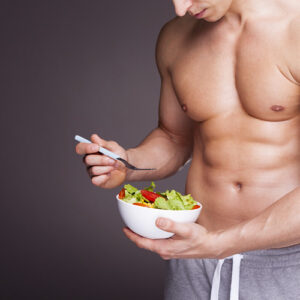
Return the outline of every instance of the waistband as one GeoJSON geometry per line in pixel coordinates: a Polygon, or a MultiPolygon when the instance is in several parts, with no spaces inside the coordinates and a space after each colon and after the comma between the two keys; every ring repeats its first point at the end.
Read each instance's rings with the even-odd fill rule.
{"type": "MultiPolygon", "coordinates": [[[[300,265],[300,244],[282,248],[275,248],[263,250],[257,250],[241,253],[243,255],[243,259],[242,263],[243,265],[257,268],[276,267],[284,267],[296,265],[300,265]]],[[[225,263],[232,263],[231,260],[226,260],[225,263]]]]}
{"type": "Polygon", "coordinates": [[[210,300],[219,300],[219,292],[221,276],[221,271],[222,265],[228,263],[232,264],[232,274],[230,294],[230,300],[239,300],[239,284],[240,268],[241,264],[248,267],[252,267],[259,268],[287,266],[300,264],[300,244],[296,245],[282,248],[276,248],[264,250],[256,250],[234,255],[223,259],[218,260],[215,271],[213,277],[211,295],[210,300]]]}

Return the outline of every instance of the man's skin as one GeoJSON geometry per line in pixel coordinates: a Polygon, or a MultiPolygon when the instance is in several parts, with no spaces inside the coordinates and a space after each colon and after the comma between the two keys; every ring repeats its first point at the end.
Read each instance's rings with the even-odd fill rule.
{"type": "Polygon", "coordinates": [[[150,133],[138,147],[126,150],[114,142],[108,142],[95,135],[91,137],[94,144],[77,144],[77,154],[86,155],[84,160],[94,185],[104,188],[114,188],[125,181],[156,180],[172,175],[192,157],[186,184],[186,191],[204,205],[197,224],[179,224],[167,219],[159,219],[156,224],[164,230],[175,232],[175,236],[166,240],[152,240],[141,237],[124,228],[125,234],[140,247],[156,252],[165,259],[176,258],[222,258],[233,254],[256,249],[278,248],[300,243],[300,20],[300,0],[173,0],[178,17],[164,26],[158,39],[156,57],[162,83],[158,127],[150,133]],[[156,171],[140,172],[128,171],[122,165],[102,155],[96,154],[98,144],[117,153],[134,165],[141,167],[154,167],[156,171]],[[194,16],[206,7],[202,20],[194,16]]]}

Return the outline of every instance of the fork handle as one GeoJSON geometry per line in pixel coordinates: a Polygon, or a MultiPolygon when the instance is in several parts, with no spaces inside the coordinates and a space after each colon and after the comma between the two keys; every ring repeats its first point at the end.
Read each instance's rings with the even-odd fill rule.
{"type": "MultiPolygon", "coordinates": [[[[99,152],[113,159],[118,160],[116,159],[120,158],[120,156],[100,146],[99,148],[99,152]]],[[[92,142],[80,136],[76,135],[75,138],[76,141],[84,143],[90,143],[92,142]]]]}

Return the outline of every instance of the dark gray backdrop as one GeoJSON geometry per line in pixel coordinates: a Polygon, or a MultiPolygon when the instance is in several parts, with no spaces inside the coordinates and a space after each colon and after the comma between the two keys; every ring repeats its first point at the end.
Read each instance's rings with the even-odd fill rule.
{"type": "MultiPolygon", "coordinates": [[[[102,190],[93,186],[87,176],[80,157],[75,154],[75,133],[87,137],[96,132],[108,139],[114,139],[126,148],[134,146],[156,125],[160,82],[154,59],[155,42],[161,26],[174,15],[171,0],[63,1],[2,1],[0,9],[1,35],[1,234],[0,297],[4,299],[162,299],[166,263],[155,254],[139,249],[124,236],[121,229],[123,225],[119,216],[114,196],[119,190],[102,190]]],[[[175,188],[183,192],[186,169],[175,176],[157,183],[160,189],[175,188]]],[[[137,184],[141,187],[149,182],[137,184]]]]}

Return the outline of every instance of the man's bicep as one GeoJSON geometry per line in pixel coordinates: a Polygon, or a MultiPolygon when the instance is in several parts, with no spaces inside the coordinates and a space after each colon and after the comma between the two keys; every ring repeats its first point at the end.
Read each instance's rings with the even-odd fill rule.
{"type": "Polygon", "coordinates": [[[170,134],[179,138],[188,139],[192,134],[193,122],[186,114],[182,109],[175,92],[170,76],[166,76],[162,79],[159,112],[159,124],[161,128],[165,130],[170,134]]]}
{"type": "Polygon", "coordinates": [[[193,122],[182,109],[177,97],[172,81],[171,75],[170,74],[176,60],[177,52],[180,47],[178,43],[178,34],[177,17],[166,24],[162,29],[157,40],[156,51],[156,62],[161,78],[161,87],[159,111],[159,123],[161,128],[171,135],[181,137],[184,139],[188,139],[192,133],[193,122]]]}

